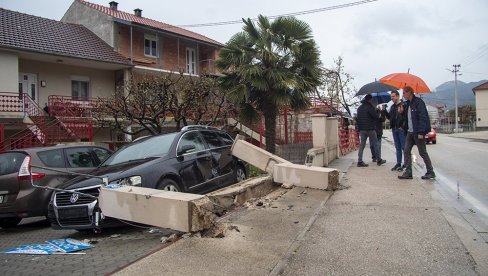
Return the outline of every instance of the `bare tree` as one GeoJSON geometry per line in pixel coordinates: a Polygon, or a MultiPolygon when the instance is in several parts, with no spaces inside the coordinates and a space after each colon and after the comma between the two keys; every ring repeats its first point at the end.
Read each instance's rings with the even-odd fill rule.
{"type": "Polygon", "coordinates": [[[354,97],[356,90],[352,83],[353,79],[352,75],[344,71],[343,59],[340,55],[338,59],[334,60],[334,67],[330,69],[325,69],[322,78],[322,82],[323,84],[317,92],[317,97],[337,111],[345,111],[352,117],[351,108],[359,103],[354,97]]]}
{"type": "Polygon", "coordinates": [[[163,132],[163,127],[170,117],[175,122],[178,130],[190,122],[194,124],[215,124],[233,110],[232,106],[225,100],[225,94],[218,89],[214,79],[207,76],[189,76],[181,74],[164,74],[153,76],[145,76],[140,79],[131,78],[125,85],[117,88],[114,94],[107,98],[99,98],[93,114],[99,125],[116,129],[126,134],[133,135],[146,131],[153,135],[163,132]]]}

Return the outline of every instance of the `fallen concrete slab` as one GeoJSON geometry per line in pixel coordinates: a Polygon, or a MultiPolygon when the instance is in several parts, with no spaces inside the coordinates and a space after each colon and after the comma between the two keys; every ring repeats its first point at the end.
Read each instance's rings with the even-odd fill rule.
{"type": "Polygon", "coordinates": [[[333,190],[337,189],[339,182],[339,173],[337,169],[293,164],[276,164],[274,167],[273,179],[275,182],[302,187],[306,187],[324,190],[333,190]]]}
{"type": "Polygon", "coordinates": [[[215,223],[217,215],[243,204],[250,199],[263,197],[277,188],[269,175],[261,177],[255,177],[205,195],[200,195],[165,191],[147,188],[128,186],[112,189],[102,188],[99,197],[99,205],[104,215],[110,217],[186,232],[195,232],[211,228],[215,223]]]}
{"type": "MultiPolygon", "coordinates": [[[[147,188],[130,186],[124,186],[114,189],[101,188],[99,199],[99,205],[104,215],[110,217],[171,229],[187,232],[191,231],[195,222],[192,213],[202,209],[206,203],[209,204],[203,195],[165,191],[147,188]]],[[[205,225],[204,220],[211,220],[208,216],[201,214],[196,216],[204,222],[198,222],[198,225],[205,225]]]]}
{"type": "Polygon", "coordinates": [[[243,140],[236,140],[233,145],[232,152],[233,155],[249,163],[270,174],[275,182],[285,184],[286,186],[293,185],[303,187],[307,187],[326,190],[333,190],[337,189],[339,182],[339,172],[335,169],[320,167],[294,164],[282,158],[268,152],[243,140]]]}
{"type": "Polygon", "coordinates": [[[273,173],[273,168],[274,164],[284,163],[293,164],[285,159],[284,159],[254,145],[243,140],[235,140],[235,141],[232,147],[232,154],[240,159],[249,163],[258,168],[271,174],[273,173]]]}
{"type": "Polygon", "coordinates": [[[206,195],[215,203],[216,207],[227,210],[242,205],[247,201],[253,198],[259,198],[264,196],[268,194],[279,187],[276,184],[275,185],[271,176],[267,175],[268,176],[258,177],[252,178],[233,185],[223,189],[218,190],[213,192],[206,195]]]}

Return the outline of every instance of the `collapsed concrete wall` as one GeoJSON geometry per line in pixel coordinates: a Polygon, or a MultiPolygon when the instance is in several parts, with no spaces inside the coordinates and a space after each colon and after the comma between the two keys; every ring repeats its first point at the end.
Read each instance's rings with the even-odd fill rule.
{"type": "Polygon", "coordinates": [[[218,215],[243,204],[250,199],[263,197],[278,187],[273,182],[271,176],[263,176],[250,179],[233,185],[206,195],[199,195],[165,191],[147,188],[128,186],[113,189],[101,188],[99,199],[99,205],[105,216],[171,229],[184,232],[195,232],[210,228],[214,225],[218,215]]]}

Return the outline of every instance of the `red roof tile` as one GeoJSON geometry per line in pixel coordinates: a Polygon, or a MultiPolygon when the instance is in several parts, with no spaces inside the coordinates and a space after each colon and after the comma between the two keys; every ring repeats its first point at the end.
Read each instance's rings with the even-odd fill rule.
{"type": "Polygon", "coordinates": [[[72,57],[106,62],[129,65],[128,61],[123,56],[116,52],[107,44],[88,29],[81,25],[66,23],[8,10],[0,8],[0,48],[7,48],[55,55],[72,57]]]}
{"type": "Polygon", "coordinates": [[[132,22],[151,27],[158,29],[162,31],[179,35],[197,40],[211,44],[219,46],[224,46],[219,42],[209,38],[200,34],[178,27],[174,26],[161,22],[147,18],[141,17],[125,12],[117,10],[114,10],[109,7],[104,6],[92,3],[82,0],[76,0],[79,2],[87,6],[112,17],[127,21],[132,22]]]}
{"type": "Polygon", "coordinates": [[[485,82],[478,86],[473,88],[473,90],[472,88],[473,92],[479,90],[483,90],[488,89],[488,82],[485,82]]]}

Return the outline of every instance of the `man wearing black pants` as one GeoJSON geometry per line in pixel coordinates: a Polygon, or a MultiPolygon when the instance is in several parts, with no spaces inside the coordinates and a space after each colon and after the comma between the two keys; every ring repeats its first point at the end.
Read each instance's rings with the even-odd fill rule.
{"type": "Polygon", "coordinates": [[[366,167],[369,165],[363,162],[363,153],[366,143],[366,139],[370,138],[369,139],[369,143],[374,146],[375,154],[377,158],[376,162],[378,166],[383,165],[386,161],[382,160],[379,150],[377,142],[377,135],[375,129],[376,124],[380,118],[380,114],[377,113],[375,108],[373,105],[373,101],[372,97],[369,93],[363,100],[361,105],[358,109],[357,114],[357,123],[360,139],[360,146],[358,154],[358,160],[357,167],[366,167]]]}
{"type": "Polygon", "coordinates": [[[399,179],[412,179],[412,163],[411,152],[414,144],[417,146],[419,153],[425,164],[427,170],[426,174],[421,179],[434,179],[435,175],[431,161],[426,149],[425,136],[431,129],[430,122],[426,106],[422,99],[419,98],[414,95],[414,91],[411,87],[407,86],[403,88],[403,94],[407,101],[407,110],[405,110],[408,123],[408,130],[405,143],[404,153],[405,157],[406,169],[403,175],[398,176],[399,179]]]}

